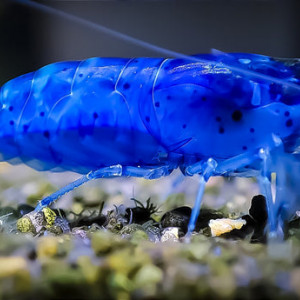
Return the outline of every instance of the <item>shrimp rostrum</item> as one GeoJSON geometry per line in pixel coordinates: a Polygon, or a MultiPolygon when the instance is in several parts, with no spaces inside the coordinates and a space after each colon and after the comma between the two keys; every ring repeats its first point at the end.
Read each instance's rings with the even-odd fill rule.
{"type": "Polygon", "coordinates": [[[161,58],[92,58],[82,61],[62,62],[51,64],[31,73],[10,80],[1,88],[0,135],[0,150],[3,160],[13,163],[24,163],[38,170],[73,171],[86,175],[39,202],[36,211],[48,205],[65,193],[91,179],[124,176],[132,176],[153,179],[168,175],[176,168],[180,168],[183,174],[189,176],[200,175],[200,185],[189,226],[189,234],[193,231],[198,214],[205,185],[211,176],[233,176],[256,177],[266,198],[269,216],[269,232],[277,233],[282,221],[292,213],[300,202],[300,190],[296,181],[300,178],[299,150],[300,138],[300,61],[296,59],[277,59],[260,55],[239,53],[232,54],[217,53],[192,56],[188,58],[165,59],[161,58]],[[271,174],[276,174],[276,196],[271,193],[271,174]]]}

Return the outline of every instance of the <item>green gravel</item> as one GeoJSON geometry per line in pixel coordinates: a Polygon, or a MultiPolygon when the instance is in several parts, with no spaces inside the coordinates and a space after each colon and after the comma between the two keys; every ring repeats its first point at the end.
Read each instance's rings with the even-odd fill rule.
{"type": "MultiPolygon", "coordinates": [[[[47,210],[47,218],[40,215],[40,228],[29,226],[29,232],[23,234],[17,230],[17,222],[21,219],[20,208],[29,213],[31,206],[19,206],[3,200],[0,212],[0,300],[13,299],[150,299],[293,299],[300,299],[300,222],[298,217],[288,224],[285,241],[270,241],[266,243],[262,236],[264,230],[258,230],[256,239],[251,241],[251,228],[242,235],[237,232],[219,237],[211,237],[208,225],[209,219],[225,217],[240,217],[249,211],[249,203],[244,207],[227,201],[224,208],[216,210],[208,209],[202,210],[202,218],[200,224],[200,232],[193,234],[188,243],[184,237],[184,228],[168,227],[169,222],[175,222],[181,226],[180,212],[176,215],[169,215],[174,209],[187,205],[183,193],[172,195],[158,208],[153,204],[153,199],[147,203],[146,198],[134,203],[120,194],[110,195],[104,192],[96,193],[93,187],[74,194],[69,210],[56,211],[54,215],[47,210]],[[129,212],[126,216],[126,209],[139,211],[143,207],[148,207],[151,211],[151,216],[143,216],[143,220],[132,215],[132,223],[128,222],[129,212]],[[120,202],[115,207],[109,202],[112,198],[120,202]],[[159,228],[164,223],[166,228],[159,228]],[[105,203],[103,211],[101,202],[105,203]],[[163,243],[161,235],[164,231],[163,243]],[[98,200],[95,195],[100,195],[98,200]]],[[[57,188],[40,179],[42,188],[37,188],[34,194],[21,199],[20,203],[32,204],[33,199],[40,198],[46,193],[57,188]]],[[[24,178],[17,182],[15,192],[28,178],[23,174],[24,178]]],[[[218,188],[211,186],[209,196],[215,197],[218,188]]],[[[251,193],[244,193],[250,199],[251,193]]]]}
{"type": "Polygon", "coordinates": [[[279,244],[273,243],[272,248],[277,248],[279,252],[270,251],[270,245],[254,244],[242,240],[236,241],[207,237],[200,234],[194,236],[189,244],[176,242],[154,243],[146,240],[143,231],[135,231],[130,239],[125,239],[116,234],[101,230],[88,234],[88,240],[80,239],[76,236],[67,235],[34,237],[30,235],[19,234],[15,235],[1,234],[0,267],[0,299],[30,299],[38,295],[40,299],[56,298],[73,299],[195,299],[201,298],[230,299],[250,299],[258,293],[271,299],[300,297],[300,290],[298,285],[300,278],[300,249],[299,241],[292,238],[279,244]]]}

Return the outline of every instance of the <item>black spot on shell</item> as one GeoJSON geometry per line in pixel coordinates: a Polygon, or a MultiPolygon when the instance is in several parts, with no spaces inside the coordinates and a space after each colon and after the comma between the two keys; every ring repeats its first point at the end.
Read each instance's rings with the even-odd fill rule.
{"type": "Polygon", "coordinates": [[[290,116],[290,112],[288,111],[286,111],[284,115],[287,117],[290,116]]]}
{"type": "Polygon", "coordinates": [[[160,102],[155,102],[155,107],[160,107],[160,102]]]}
{"type": "Polygon", "coordinates": [[[63,71],[67,71],[69,69],[65,68],[64,67],[63,71]]]}
{"type": "Polygon", "coordinates": [[[253,133],[255,132],[255,129],[254,128],[250,128],[250,132],[253,133]]]}
{"type": "Polygon", "coordinates": [[[29,127],[26,123],[24,126],[23,124],[23,131],[26,132],[27,132],[29,127]]]}
{"type": "Polygon", "coordinates": [[[124,89],[126,90],[130,88],[130,84],[129,83],[125,83],[123,86],[124,89]]]}
{"type": "Polygon", "coordinates": [[[182,127],[184,129],[188,126],[185,124],[183,124],[182,127]]]}
{"type": "Polygon", "coordinates": [[[201,99],[202,101],[206,101],[208,99],[204,96],[202,96],[201,99]]]}
{"type": "Polygon", "coordinates": [[[225,132],[224,128],[223,127],[219,127],[219,133],[222,134],[225,132]]]}
{"type": "Polygon", "coordinates": [[[97,112],[94,112],[93,114],[93,118],[96,119],[99,117],[97,112]]]}
{"type": "Polygon", "coordinates": [[[14,125],[14,121],[12,120],[10,120],[9,123],[10,125],[14,125]]]}
{"type": "Polygon", "coordinates": [[[248,149],[247,146],[243,146],[242,148],[243,150],[247,150],[248,149]]]}
{"type": "Polygon", "coordinates": [[[43,137],[49,138],[50,136],[50,135],[49,131],[44,131],[43,135],[45,136],[43,137]]]}
{"type": "Polygon", "coordinates": [[[221,117],[219,116],[217,116],[216,119],[217,122],[221,122],[221,117]]]}
{"type": "Polygon", "coordinates": [[[238,120],[239,122],[242,118],[242,116],[243,116],[241,111],[237,110],[233,112],[232,115],[232,119],[237,122],[238,120]]]}
{"type": "Polygon", "coordinates": [[[288,119],[286,122],[286,127],[290,127],[294,124],[293,123],[292,119],[288,119]]]}
{"type": "Polygon", "coordinates": [[[79,77],[83,77],[83,74],[81,73],[80,72],[79,77]]]}
{"type": "Polygon", "coordinates": [[[13,109],[13,106],[9,106],[9,111],[13,111],[14,107],[13,109]]]}
{"type": "Polygon", "coordinates": [[[40,115],[42,118],[45,114],[46,113],[42,111],[41,113],[40,111],[40,115]]]}
{"type": "Polygon", "coordinates": [[[147,117],[145,118],[147,122],[150,122],[150,117],[149,116],[145,116],[147,117]]]}
{"type": "Polygon", "coordinates": [[[172,97],[169,95],[167,96],[167,100],[171,100],[172,97]]]}

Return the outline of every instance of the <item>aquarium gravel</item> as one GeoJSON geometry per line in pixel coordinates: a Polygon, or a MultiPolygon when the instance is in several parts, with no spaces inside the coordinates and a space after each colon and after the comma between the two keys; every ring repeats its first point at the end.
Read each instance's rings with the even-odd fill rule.
{"type": "MultiPolygon", "coordinates": [[[[185,238],[191,209],[186,197],[181,193],[171,195],[162,203],[158,204],[153,188],[153,198],[141,197],[128,198],[126,193],[104,192],[100,187],[96,193],[91,185],[78,193],[72,194],[61,203],[68,202],[69,208],[45,208],[39,212],[34,212],[35,200],[57,188],[50,178],[36,179],[34,188],[18,190],[15,186],[22,186],[22,181],[28,180],[27,175],[20,181],[17,175],[11,188],[8,184],[0,195],[3,199],[0,209],[0,299],[186,299],[296,299],[300,297],[300,222],[299,213],[285,226],[284,241],[266,241],[265,229],[267,218],[265,199],[260,195],[252,196],[248,193],[241,192],[244,188],[240,183],[236,190],[234,182],[216,183],[208,188],[207,199],[216,197],[217,192],[232,196],[234,191],[241,196],[227,200],[217,209],[207,206],[202,209],[198,218],[195,231],[189,240],[185,238]],[[5,198],[7,189],[21,201],[17,202],[5,198]],[[211,229],[211,224],[221,224],[216,235],[211,229]],[[230,229],[223,230],[224,224],[236,224],[230,229]],[[249,200],[241,205],[243,196],[249,200]]],[[[149,187],[144,186],[145,194],[149,194],[149,187]]],[[[118,190],[125,189],[120,186],[118,190]]]]}
{"type": "Polygon", "coordinates": [[[266,219],[255,216],[255,206],[257,195],[252,204],[251,213],[241,217],[238,228],[212,238],[210,222],[234,220],[224,212],[205,209],[200,212],[197,229],[188,244],[185,239],[188,217],[190,209],[184,206],[160,214],[150,199],[144,204],[134,199],[132,207],[118,206],[102,214],[102,206],[97,209],[84,208],[80,215],[64,210],[54,210],[47,208],[40,212],[29,211],[31,206],[20,205],[17,210],[7,206],[0,209],[1,220],[0,269],[0,299],[164,299],[216,299],[289,298],[296,298],[300,296],[300,269],[299,265],[300,257],[300,221],[298,216],[287,225],[286,240],[281,242],[265,243],[264,231],[260,229],[261,235],[257,234],[259,228],[264,226],[266,219]]]}

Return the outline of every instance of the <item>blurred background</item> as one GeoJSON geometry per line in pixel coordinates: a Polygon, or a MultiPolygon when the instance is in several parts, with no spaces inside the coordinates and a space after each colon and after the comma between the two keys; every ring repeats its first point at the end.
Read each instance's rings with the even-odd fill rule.
{"type": "MultiPolygon", "coordinates": [[[[273,0],[216,0],[186,1],[34,1],[36,2],[106,26],[117,31],[171,50],[187,54],[192,54],[210,52],[212,48],[227,52],[252,52],[277,57],[300,57],[300,41],[299,37],[300,27],[300,0],[277,1],[273,0]]],[[[100,32],[92,28],[34,8],[18,2],[1,0],[0,5],[0,85],[17,76],[37,69],[50,63],[65,60],[81,60],[89,57],[102,56],[136,57],[141,56],[163,56],[161,54],[100,32]]],[[[9,188],[1,197],[7,199],[16,198],[16,190],[20,202],[37,191],[40,178],[47,178],[57,187],[77,178],[77,174],[42,174],[21,166],[9,169],[7,166],[0,168],[2,188],[10,186],[2,182],[14,180],[15,190],[12,194],[9,188]]],[[[240,197],[241,203],[258,193],[258,189],[246,179],[240,179],[236,189],[229,189],[212,193],[215,199],[219,197],[217,203],[227,203],[230,197],[240,197]]],[[[143,200],[164,189],[163,199],[172,189],[172,180],[160,181],[162,190],[155,184],[142,196],[143,200]]],[[[138,196],[138,187],[126,184],[123,188],[129,196],[138,196]]],[[[219,189],[223,188],[223,179],[213,179],[212,185],[216,184],[219,189]]],[[[185,191],[189,191],[193,199],[196,189],[185,186],[185,191]]],[[[145,191],[145,184],[141,189],[145,191]]],[[[99,181],[93,185],[98,186],[99,181]]]]}
{"type": "MultiPolygon", "coordinates": [[[[47,1],[35,1],[103,25],[107,27],[165,48],[187,54],[192,54],[210,52],[212,48],[227,52],[249,52],[263,54],[278,57],[300,57],[300,0],[245,0],[161,1],[47,1]]],[[[146,56],[162,56],[161,54],[98,32],[92,28],[86,27],[82,25],[10,0],[1,0],[0,5],[0,84],[16,76],[36,69],[44,65],[61,60],[74,60],[97,56],[116,56],[123,57],[146,56]]]]}

